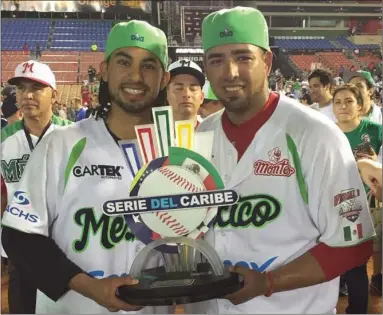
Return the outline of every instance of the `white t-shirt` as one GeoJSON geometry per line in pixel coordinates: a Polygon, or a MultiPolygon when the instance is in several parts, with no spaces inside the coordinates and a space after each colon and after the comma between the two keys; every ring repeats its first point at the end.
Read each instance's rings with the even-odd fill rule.
{"type": "MultiPolygon", "coordinates": [[[[31,149],[24,129],[23,121],[18,121],[3,128],[1,132],[1,173],[5,182],[7,190],[7,199],[9,203],[12,200],[14,193],[17,189],[22,175],[31,153],[31,149]]],[[[43,136],[44,137],[57,128],[71,124],[71,122],[69,121],[53,115],[51,124],[43,136]]],[[[30,135],[30,139],[34,148],[39,140],[39,138],[33,135],[30,135]]],[[[1,245],[2,255],[4,257],[8,257],[4,251],[1,245]]]]}
{"type": "Polygon", "coordinates": [[[318,103],[314,103],[309,107],[316,110],[323,114],[324,116],[328,117],[331,121],[336,122],[336,117],[333,111],[333,104],[331,103],[323,107],[319,107],[319,105],[318,103]]]}
{"type": "MultiPolygon", "coordinates": [[[[26,167],[16,196],[10,206],[10,211],[4,213],[3,224],[24,232],[40,234],[51,237],[66,255],[70,259],[88,273],[97,278],[126,275],[129,271],[134,259],[144,244],[136,239],[129,229],[123,217],[111,217],[103,214],[101,207],[105,201],[126,198],[129,194],[132,178],[121,151],[113,138],[107,130],[103,121],[89,118],[61,130],[56,130],[43,139],[35,149],[26,167]]],[[[110,313],[109,311],[95,302],[73,291],[68,292],[55,303],[39,291],[37,295],[36,313],[75,314],[85,313],[92,314],[110,313]]],[[[146,307],[136,313],[170,313],[172,309],[165,307],[146,307]]],[[[148,263],[148,267],[160,264],[160,258],[156,256],[148,263]]]]}
{"type": "Polygon", "coordinates": [[[371,121],[376,122],[380,124],[382,124],[382,108],[373,103],[372,106],[372,112],[367,116],[363,118],[366,119],[367,119],[371,121]]]}
{"type": "MultiPolygon", "coordinates": [[[[237,162],[237,151],[224,133],[221,120],[222,112],[216,113],[202,122],[198,131],[214,131],[213,162],[220,173],[227,188],[236,190],[241,197],[236,205],[220,209],[213,230],[207,237],[225,264],[246,266],[261,272],[275,270],[297,258],[321,242],[333,247],[343,247],[352,246],[371,238],[375,235],[367,203],[367,199],[348,140],[338,127],[329,120],[291,99],[281,96],[278,106],[270,118],[259,130],[239,162],[237,162]],[[360,226],[363,233],[353,234],[360,226]],[[352,213],[358,216],[354,222],[355,216],[351,218],[352,213]]],[[[233,314],[321,314],[334,312],[338,299],[339,277],[330,281],[309,287],[288,291],[275,293],[270,297],[259,296],[245,303],[235,306],[229,300],[221,299],[186,305],[186,313],[233,314]]]]}

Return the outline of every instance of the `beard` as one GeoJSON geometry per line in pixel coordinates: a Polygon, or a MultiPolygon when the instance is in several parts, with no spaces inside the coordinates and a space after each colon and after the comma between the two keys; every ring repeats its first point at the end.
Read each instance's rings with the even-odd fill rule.
{"type": "Polygon", "coordinates": [[[251,98],[235,97],[232,97],[224,99],[220,99],[221,102],[225,108],[228,112],[235,112],[240,113],[246,111],[250,106],[251,108],[251,98]]]}
{"type": "Polygon", "coordinates": [[[132,114],[139,114],[145,112],[153,107],[153,104],[157,96],[153,96],[145,100],[139,101],[128,102],[123,100],[122,96],[119,94],[120,88],[113,90],[109,87],[108,89],[111,102],[117,105],[121,108],[127,113],[132,114]]]}

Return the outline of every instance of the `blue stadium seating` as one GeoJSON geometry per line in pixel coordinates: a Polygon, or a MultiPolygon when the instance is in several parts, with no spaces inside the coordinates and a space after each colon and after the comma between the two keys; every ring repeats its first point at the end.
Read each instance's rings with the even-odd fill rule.
{"type": "Polygon", "coordinates": [[[47,49],[46,48],[50,30],[51,20],[35,19],[37,20],[11,19],[1,19],[1,35],[2,41],[1,50],[8,50],[19,51],[23,50],[24,43],[27,43],[30,50],[34,50],[37,43],[39,43],[41,50],[47,49]]]}
{"type": "Polygon", "coordinates": [[[99,51],[105,51],[105,43],[109,32],[112,26],[110,21],[96,21],[74,20],[57,20],[55,26],[55,30],[51,47],[52,50],[58,50],[62,51],[65,50],[72,51],[70,50],[81,51],[90,51],[92,44],[96,43],[99,51]]]}
{"type": "Polygon", "coordinates": [[[348,49],[355,49],[353,50],[360,49],[379,49],[379,45],[372,45],[374,44],[368,45],[357,45],[351,42],[345,37],[337,37],[337,41],[340,43],[343,48],[348,49]]]}
{"type": "Polygon", "coordinates": [[[280,36],[282,37],[276,37],[275,42],[276,46],[278,46],[283,49],[288,50],[319,50],[334,49],[335,47],[327,40],[323,38],[319,37],[311,37],[307,38],[303,37],[295,37],[295,38],[280,36]]]}

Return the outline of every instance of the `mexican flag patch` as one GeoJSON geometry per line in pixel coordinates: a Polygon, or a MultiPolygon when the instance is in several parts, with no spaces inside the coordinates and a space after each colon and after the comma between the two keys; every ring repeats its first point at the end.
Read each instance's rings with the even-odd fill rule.
{"type": "Polygon", "coordinates": [[[354,224],[344,227],[343,226],[344,240],[347,241],[345,242],[358,240],[363,238],[362,224],[360,223],[358,224],[354,224]]]}

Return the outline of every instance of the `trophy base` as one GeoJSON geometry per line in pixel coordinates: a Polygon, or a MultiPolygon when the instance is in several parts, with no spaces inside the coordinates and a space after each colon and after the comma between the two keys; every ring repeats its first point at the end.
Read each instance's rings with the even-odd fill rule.
{"type": "Polygon", "coordinates": [[[131,286],[123,286],[118,289],[118,297],[132,305],[149,306],[156,306],[193,303],[203,301],[219,298],[239,290],[242,286],[239,275],[234,273],[229,272],[228,268],[225,268],[223,275],[216,275],[210,270],[201,270],[198,268],[196,272],[166,272],[163,267],[160,267],[143,271],[143,275],[140,280],[139,284],[131,286]]]}

